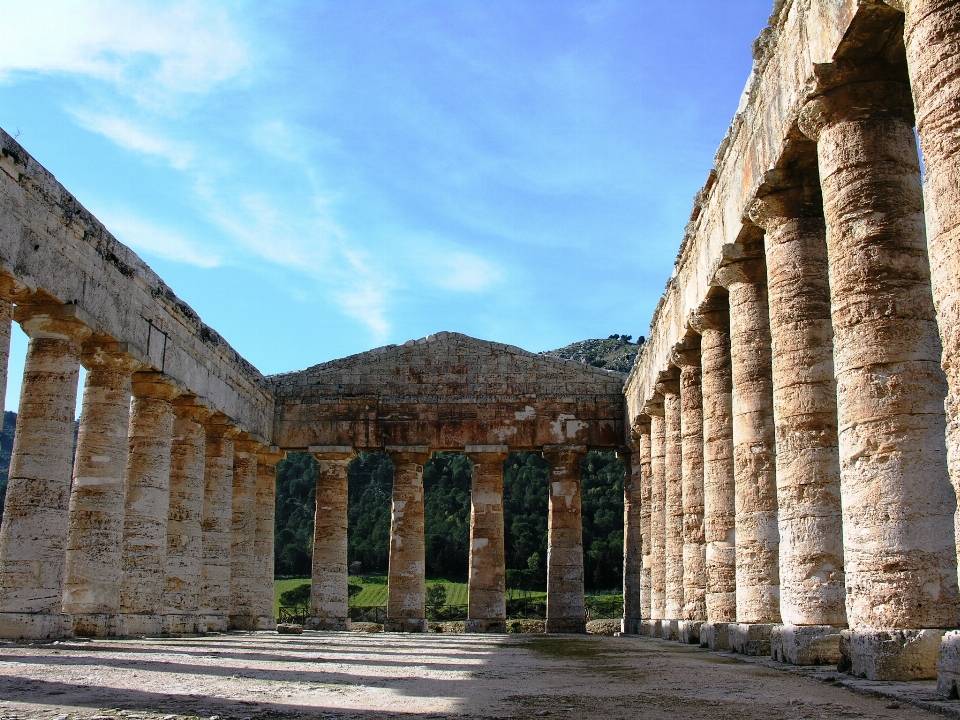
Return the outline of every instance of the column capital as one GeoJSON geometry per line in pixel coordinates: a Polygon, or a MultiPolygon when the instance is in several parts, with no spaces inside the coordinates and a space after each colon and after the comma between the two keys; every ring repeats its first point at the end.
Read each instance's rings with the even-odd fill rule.
{"type": "Polygon", "coordinates": [[[840,63],[835,71],[837,75],[828,81],[833,87],[809,99],[801,109],[798,122],[800,131],[816,142],[825,128],[836,123],[887,117],[897,118],[912,126],[914,122],[913,98],[908,79],[893,79],[899,74],[887,64],[846,64],[840,63]]]}
{"type": "Polygon", "coordinates": [[[93,333],[93,319],[77,305],[17,305],[14,311],[14,319],[18,322],[25,333],[32,339],[48,338],[72,341],[79,344],[88,339],[93,333]]]}
{"type": "Polygon", "coordinates": [[[679,368],[692,367],[699,367],[701,361],[700,338],[697,334],[694,338],[686,338],[676,344],[671,352],[670,359],[671,364],[679,368]]]}
{"type": "Polygon", "coordinates": [[[30,288],[25,284],[8,274],[0,274],[0,300],[5,300],[9,302],[15,302],[23,300],[29,296],[31,292],[30,288]]]}
{"type": "Polygon", "coordinates": [[[241,433],[241,429],[234,425],[224,413],[216,411],[204,424],[208,436],[218,437],[227,440],[233,440],[241,433]]]}
{"type": "Polygon", "coordinates": [[[820,189],[811,185],[799,185],[794,187],[782,188],[756,198],[748,207],[747,215],[753,223],[766,230],[787,220],[802,218],[823,218],[822,198],[820,189]]]}
{"type": "Polygon", "coordinates": [[[541,451],[541,456],[552,465],[563,464],[579,465],[587,453],[587,447],[580,445],[544,445],[541,451]]]}
{"type": "Polygon", "coordinates": [[[714,282],[728,289],[733,285],[744,284],[757,285],[766,284],[766,268],[764,258],[760,257],[747,257],[729,261],[718,268],[714,277],[714,282]]]}
{"type": "Polygon", "coordinates": [[[729,331],[729,304],[727,296],[721,292],[706,299],[694,310],[688,315],[687,326],[702,336],[707,330],[729,331]]]}
{"type": "Polygon", "coordinates": [[[274,465],[284,459],[287,454],[287,450],[281,450],[278,446],[268,445],[264,445],[258,453],[258,458],[267,465],[274,465]]]}
{"type": "Polygon", "coordinates": [[[206,424],[214,414],[214,411],[208,407],[198,402],[196,396],[180,396],[173,401],[174,411],[175,415],[179,417],[188,419],[199,424],[206,424]]]}
{"type": "Polygon", "coordinates": [[[241,452],[245,453],[258,454],[261,448],[264,447],[264,443],[257,439],[249,436],[249,434],[241,432],[234,442],[234,446],[235,452],[241,452]]]}
{"type": "Polygon", "coordinates": [[[673,395],[678,395],[680,391],[680,379],[677,367],[671,367],[658,373],[655,389],[658,393],[664,396],[673,395]]]}
{"type": "Polygon", "coordinates": [[[384,450],[394,464],[401,463],[411,463],[419,465],[423,465],[430,459],[432,452],[428,446],[386,446],[384,450]]]}
{"type": "Polygon", "coordinates": [[[132,393],[134,397],[150,398],[170,401],[182,395],[184,391],[175,384],[170,377],[160,372],[152,371],[140,371],[133,374],[132,393]]]}
{"type": "Polygon", "coordinates": [[[118,372],[132,374],[144,366],[142,361],[130,352],[129,344],[110,341],[89,340],[82,345],[81,364],[86,370],[98,370],[118,372]]]}
{"type": "Polygon", "coordinates": [[[317,446],[309,446],[307,451],[318,461],[350,461],[357,456],[356,450],[351,446],[315,445],[317,446]]]}
{"type": "Polygon", "coordinates": [[[505,445],[467,445],[465,448],[465,454],[471,462],[477,464],[503,463],[508,459],[510,454],[509,447],[505,445]]]}
{"type": "Polygon", "coordinates": [[[642,408],[642,412],[649,417],[664,417],[664,400],[663,395],[659,393],[645,402],[642,408]]]}

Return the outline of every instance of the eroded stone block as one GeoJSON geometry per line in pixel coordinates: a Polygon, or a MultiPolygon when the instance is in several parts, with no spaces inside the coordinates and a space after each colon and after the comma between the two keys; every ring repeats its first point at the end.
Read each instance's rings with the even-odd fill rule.
{"type": "Polygon", "coordinates": [[[781,625],[773,628],[770,639],[770,647],[771,657],[775,660],[796,665],[834,665],[840,663],[840,628],[820,625],[810,626],[781,625]]]}
{"type": "Polygon", "coordinates": [[[860,631],[845,630],[841,632],[840,652],[842,657],[837,669],[871,680],[882,680],[899,681],[933,679],[937,677],[937,661],[945,630],[931,629],[925,630],[860,631]]]}

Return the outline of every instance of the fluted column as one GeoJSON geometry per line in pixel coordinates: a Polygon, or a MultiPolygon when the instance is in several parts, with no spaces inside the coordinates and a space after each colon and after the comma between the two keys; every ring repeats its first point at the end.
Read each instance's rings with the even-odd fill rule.
{"type": "Polygon", "coordinates": [[[944,404],[947,387],[940,361],[941,351],[930,284],[918,156],[913,129],[912,101],[907,83],[885,79],[895,75],[886,67],[864,67],[858,82],[835,89],[810,101],[801,115],[801,128],[817,145],[827,231],[838,406],[847,614],[851,632],[845,634],[844,654],[854,673],[880,679],[908,679],[935,675],[932,663],[913,660],[916,648],[933,634],[922,631],[958,625],[957,561],[954,534],[955,494],[947,471],[944,404]]]}
{"type": "Polygon", "coordinates": [[[465,629],[469,632],[506,632],[506,606],[503,495],[503,465],[510,455],[506,446],[467,446],[466,453],[472,465],[471,514],[468,613],[465,629]]]}
{"type": "Polygon", "coordinates": [[[231,599],[229,619],[229,628],[241,630],[256,630],[257,618],[254,610],[253,585],[257,577],[254,559],[254,548],[256,532],[256,490],[258,455],[263,443],[242,435],[234,443],[233,484],[231,536],[231,599]]]}
{"type": "Polygon", "coordinates": [[[80,636],[105,636],[116,632],[114,615],[119,611],[121,577],[121,561],[125,508],[124,479],[128,453],[128,436],[132,375],[141,365],[120,343],[94,343],[84,345],[81,361],[87,371],[78,433],[72,485],[69,503],[63,611],[72,615],[72,632],[80,636]]]}
{"type": "Polygon", "coordinates": [[[777,451],[776,459],[778,504],[781,614],[784,625],[774,633],[773,656],[799,665],[839,662],[839,629],[845,625],[842,525],[837,424],[836,388],[833,363],[833,338],[825,229],[818,181],[814,172],[808,184],[773,192],[754,202],[750,217],[764,229],[772,352],[772,370],[777,451]]]}
{"type": "Polygon", "coordinates": [[[163,631],[163,595],[165,582],[171,451],[174,415],[171,400],[181,394],[180,390],[157,372],[138,372],[133,376],[129,436],[129,447],[125,477],[125,506],[121,574],[119,634],[159,633],[163,631]]]}
{"type": "Polygon", "coordinates": [[[222,632],[227,631],[230,605],[232,525],[234,441],[240,431],[236,426],[232,425],[222,413],[216,413],[206,424],[203,516],[202,523],[202,561],[200,595],[200,616],[208,631],[222,632]]]}
{"type": "Polygon", "coordinates": [[[76,306],[32,307],[17,306],[14,316],[30,338],[24,370],[17,425],[10,464],[3,522],[0,528],[0,637],[11,639],[40,639],[58,636],[67,630],[61,615],[68,520],[68,504],[71,481],[74,421],[80,362],[81,344],[90,334],[90,328],[76,317],[76,306]]]}
{"type": "Polygon", "coordinates": [[[767,654],[769,650],[769,633],[773,623],[780,622],[777,500],[775,459],[776,451],[773,406],[770,333],[765,265],[762,257],[731,260],[717,271],[716,281],[727,288],[729,294],[733,413],[733,431],[736,513],[737,624],[743,626],[764,626],[745,629],[743,636],[731,637],[731,645],[735,650],[749,654],[767,654]]]}
{"type": "Polygon", "coordinates": [[[664,639],[679,639],[679,620],[682,614],[683,600],[683,514],[682,491],[682,450],[679,373],[675,367],[661,373],[655,390],[663,396],[664,404],[664,589],[665,596],[662,635],[664,639]]]}
{"type": "Polygon", "coordinates": [[[384,625],[385,631],[410,632],[424,632],[428,629],[425,614],[425,555],[423,465],[431,456],[428,447],[388,447],[387,452],[394,465],[391,516],[387,615],[384,625]]]}
{"type": "Polygon", "coordinates": [[[347,540],[348,466],[356,454],[350,446],[311,447],[310,451],[318,461],[318,471],[312,569],[311,611],[306,623],[309,629],[337,630],[348,630],[350,626],[348,611],[348,545],[347,540]]]}
{"type": "Polygon", "coordinates": [[[681,631],[681,641],[698,644],[700,624],[706,620],[706,547],[704,532],[704,449],[702,383],[700,355],[700,336],[695,334],[678,344],[670,359],[681,371],[680,381],[682,456],[683,561],[683,605],[681,631]]]}
{"type": "Polygon", "coordinates": [[[732,378],[728,297],[726,292],[716,292],[695,312],[691,314],[689,324],[701,337],[701,390],[703,407],[704,467],[704,537],[706,544],[706,603],[707,621],[701,631],[701,645],[718,650],[729,648],[727,625],[736,621],[736,543],[735,520],[736,515],[732,409],[732,378]]]}
{"type": "Polygon", "coordinates": [[[581,446],[546,446],[541,453],[550,466],[550,487],[548,529],[547,608],[546,631],[550,633],[585,633],[585,614],[580,471],[587,449],[581,446]]]}
{"type": "Polygon", "coordinates": [[[665,611],[665,579],[666,575],[665,558],[665,495],[666,491],[664,462],[665,438],[664,409],[661,396],[658,404],[650,404],[644,409],[651,418],[651,470],[650,519],[650,560],[651,568],[650,577],[651,603],[650,618],[653,622],[649,628],[651,634],[658,637],[665,611]]]}
{"type": "Polygon", "coordinates": [[[635,421],[633,439],[629,451],[619,451],[618,455],[627,469],[624,485],[624,539],[623,584],[624,609],[621,630],[623,634],[639,635],[644,617],[642,598],[643,590],[643,566],[644,552],[642,511],[647,502],[643,497],[643,484],[644,459],[642,455],[642,436],[644,427],[649,432],[649,420],[644,426],[635,421]]]}
{"type": "Polygon", "coordinates": [[[276,481],[276,464],[286,456],[276,445],[262,449],[258,457],[258,466],[256,490],[256,525],[254,549],[254,562],[256,570],[254,585],[254,606],[258,630],[276,630],[276,621],[274,581],[275,564],[274,549],[276,481]]]}
{"type": "Polygon", "coordinates": [[[173,402],[174,418],[172,435],[170,469],[170,504],[167,528],[167,553],[163,602],[164,632],[179,633],[204,632],[207,625],[199,615],[203,557],[202,528],[204,496],[206,433],[204,424],[212,415],[212,411],[191,399],[177,400],[173,402]]]}

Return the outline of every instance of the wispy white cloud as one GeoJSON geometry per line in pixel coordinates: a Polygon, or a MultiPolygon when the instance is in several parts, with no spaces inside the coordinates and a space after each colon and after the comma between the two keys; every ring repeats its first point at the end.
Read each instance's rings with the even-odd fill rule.
{"type": "Polygon", "coordinates": [[[141,253],[205,268],[212,268],[221,264],[221,257],[217,252],[176,232],[144,220],[126,211],[100,211],[101,218],[114,235],[123,243],[141,253]]]}
{"type": "Polygon", "coordinates": [[[176,169],[185,170],[195,155],[193,149],[187,144],[168,140],[157,132],[148,130],[134,121],[116,116],[101,114],[81,109],[75,109],[70,112],[81,126],[91,131],[102,135],[124,148],[142,154],[160,157],[176,169]]]}
{"type": "Polygon", "coordinates": [[[125,0],[0,0],[0,81],[17,72],[80,74],[115,84],[122,92],[143,102],[159,106],[172,94],[205,92],[215,85],[235,76],[249,64],[248,49],[232,26],[225,10],[207,3],[192,1],[161,3],[125,0]]]}

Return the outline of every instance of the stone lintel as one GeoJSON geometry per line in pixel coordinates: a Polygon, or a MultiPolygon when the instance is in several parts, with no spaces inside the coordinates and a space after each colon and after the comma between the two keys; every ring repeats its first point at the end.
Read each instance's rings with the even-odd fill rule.
{"type": "Polygon", "coordinates": [[[937,677],[937,663],[942,640],[947,631],[940,629],[921,629],[917,630],[841,630],[840,651],[842,657],[837,669],[870,680],[897,681],[933,679],[937,677]]]}
{"type": "Polygon", "coordinates": [[[92,315],[76,304],[50,304],[23,304],[15,306],[13,319],[20,324],[28,323],[33,319],[42,317],[70,322],[80,323],[88,328],[88,335],[98,330],[98,323],[92,315]]]}
{"type": "Polygon", "coordinates": [[[356,453],[352,446],[328,445],[312,445],[307,448],[307,452],[315,456],[319,455],[326,456],[330,459],[346,459],[347,455],[351,457],[356,453]]]}
{"type": "Polygon", "coordinates": [[[729,627],[729,644],[732,651],[741,654],[751,656],[770,656],[770,643],[771,633],[776,625],[772,623],[731,623],[729,627]]]}
{"type": "Polygon", "coordinates": [[[840,638],[841,628],[825,625],[798,626],[794,625],[778,625],[773,628],[770,639],[771,657],[775,660],[795,665],[807,666],[820,665],[837,665],[840,661],[840,638]]]}
{"type": "Polygon", "coordinates": [[[661,620],[661,636],[663,640],[672,641],[680,641],[679,628],[679,620],[661,620]]]}
{"type": "Polygon", "coordinates": [[[510,449],[508,445],[466,445],[464,449],[464,453],[509,453],[510,449]]]}
{"type": "Polygon", "coordinates": [[[720,622],[711,622],[707,621],[701,626],[700,635],[700,646],[715,651],[726,651],[730,649],[730,628],[734,623],[720,622]]]}
{"type": "Polygon", "coordinates": [[[384,450],[387,454],[396,453],[427,454],[431,454],[431,447],[424,445],[384,445],[384,450]]]}
{"type": "Polygon", "coordinates": [[[702,621],[680,620],[678,630],[679,642],[686,644],[699,645],[701,640],[701,629],[704,623],[702,621]]]}

